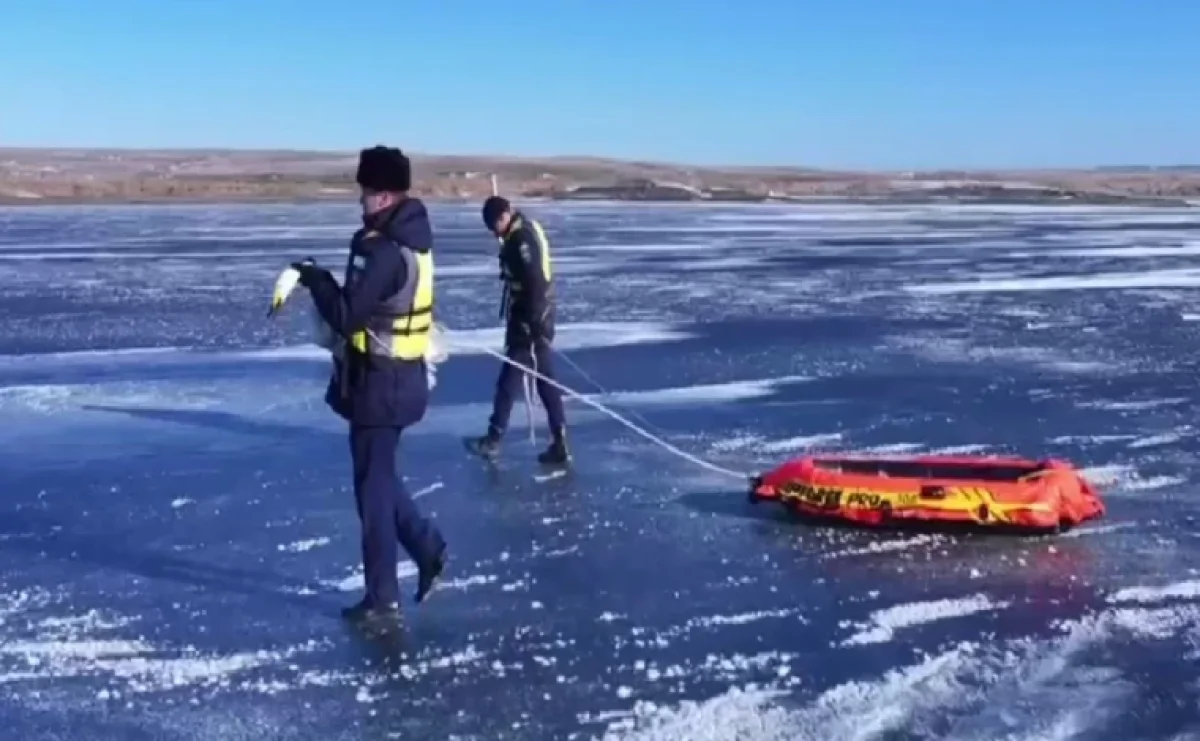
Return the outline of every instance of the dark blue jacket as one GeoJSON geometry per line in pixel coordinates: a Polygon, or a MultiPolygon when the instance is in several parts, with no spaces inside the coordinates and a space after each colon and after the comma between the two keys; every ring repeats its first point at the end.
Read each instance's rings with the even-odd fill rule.
{"type": "Polygon", "coordinates": [[[540,231],[534,228],[534,222],[518,211],[501,243],[498,256],[502,280],[508,284],[503,315],[506,320],[506,346],[510,348],[527,346],[536,341],[551,342],[555,335],[556,303],[554,288],[550,276],[544,272],[542,263],[549,246],[543,242],[540,231]]]}
{"type": "MultiPolygon", "coordinates": [[[[433,244],[432,228],[426,208],[419,199],[407,198],[392,211],[375,217],[372,225],[356,232],[351,240],[346,279],[341,287],[326,270],[307,283],[318,311],[336,333],[345,339],[364,328],[372,314],[381,311],[383,301],[401,290],[407,278],[405,263],[396,245],[402,244],[418,252],[431,251],[433,244]],[[363,277],[352,287],[347,275],[355,259],[363,261],[363,277]]],[[[335,362],[335,371],[327,389],[325,400],[332,410],[355,426],[385,426],[408,427],[423,418],[428,404],[429,392],[424,360],[413,361],[364,355],[347,347],[343,362],[335,362]]]]}

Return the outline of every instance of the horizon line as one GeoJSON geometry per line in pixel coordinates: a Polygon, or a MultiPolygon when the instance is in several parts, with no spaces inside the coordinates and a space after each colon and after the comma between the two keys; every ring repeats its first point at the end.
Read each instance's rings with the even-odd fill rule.
{"type": "MultiPolygon", "coordinates": [[[[823,167],[795,164],[701,164],[679,161],[586,154],[526,155],[478,153],[441,153],[402,149],[405,155],[415,159],[469,159],[519,162],[587,161],[701,170],[743,170],[760,171],[781,170],[832,173],[898,173],[953,172],[973,173],[986,172],[1069,172],[1115,170],[1200,170],[1200,164],[1181,163],[1165,165],[1125,164],[1096,164],[1085,166],[1010,166],[1004,167],[936,166],[912,168],[885,168],[823,167]]],[[[360,149],[269,148],[218,146],[143,147],[58,145],[8,145],[0,143],[0,152],[66,152],[178,154],[192,153],[258,155],[317,155],[352,158],[357,156],[360,149]]]]}

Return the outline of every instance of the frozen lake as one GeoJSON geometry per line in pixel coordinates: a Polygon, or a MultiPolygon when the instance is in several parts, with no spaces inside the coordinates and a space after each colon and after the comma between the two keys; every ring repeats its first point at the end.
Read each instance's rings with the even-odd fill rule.
{"type": "MultiPolygon", "coordinates": [[[[452,553],[445,583],[422,608],[406,604],[407,635],[401,647],[369,642],[341,623],[337,610],[360,596],[359,546],[344,425],[321,403],[329,362],[305,341],[304,295],[274,323],[264,318],[274,277],[287,262],[310,254],[339,274],[357,217],[353,205],[0,208],[0,718],[14,739],[590,739],[621,740],[1176,739],[1200,737],[1200,548],[1196,537],[1197,349],[1200,344],[1200,210],[1026,207],[854,207],[531,204],[553,241],[561,303],[558,347],[604,389],[563,366],[562,381],[650,425],[672,443],[733,470],[760,470],[800,451],[966,451],[1070,458],[1103,488],[1109,515],[1061,538],[1000,538],[859,532],[801,526],[770,507],[750,508],[739,484],[674,457],[577,402],[568,405],[577,464],[568,478],[541,477],[520,408],[497,471],[464,455],[459,438],[484,431],[498,364],[476,348],[499,345],[496,251],[474,208],[434,205],[440,320],[460,331],[425,421],[405,435],[401,456],[409,487],[442,525],[452,553]]],[[[406,595],[415,571],[403,563],[406,595]]]]}

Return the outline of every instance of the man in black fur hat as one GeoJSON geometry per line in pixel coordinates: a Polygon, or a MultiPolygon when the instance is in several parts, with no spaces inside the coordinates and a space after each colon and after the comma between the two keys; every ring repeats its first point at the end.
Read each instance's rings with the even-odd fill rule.
{"type": "Polygon", "coordinates": [[[433,325],[433,289],[432,230],[428,214],[421,200],[406,195],[411,185],[411,163],[399,149],[379,146],[361,151],[356,177],[361,193],[363,227],[354,234],[342,287],[329,272],[306,260],[295,265],[320,314],[341,340],[325,399],[329,406],[349,423],[355,497],[362,526],[362,553],[366,594],[361,602],[342,611],[345,618],[386,627],[399,617],[399,590],[397,578],[397,543],[401,544],[419,571],[415,600],[422,603],[445,567],[446,545],[436,525],[420,513],[404,486],[395,458],[402,430],[422,420],[430,397],[425,358],[433,325]]]}

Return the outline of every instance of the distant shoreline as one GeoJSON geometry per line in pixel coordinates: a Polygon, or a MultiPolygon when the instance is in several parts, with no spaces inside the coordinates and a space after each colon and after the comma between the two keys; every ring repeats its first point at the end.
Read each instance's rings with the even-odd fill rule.
{"type": "MultiPolygon", "coordinates": [[[[1184,208],[1200,208],[1200,199],[1117,197],[1112,196],[1067,198],[1019,198],[957,197],[915,198],[897,194],[872,196],[801,196],[786,198],[729,200],[711,199],[684,200],[665,198],[555,198],[536,195],[515,197],[526,202],[572,204],[612,204],[658,206],[678,205],[709,206],[877,206],[881,207],[922,206],[1023,206],[1068,208],[1105,206],[1114,207],[1175,209],[1184,208]]],[[[343,196],[221,196],[138,198],[97,197],[0,198],[0,208],[142,207],[267,206],[343,204],[349,206],[356,206],[356,193],[343,196]]],[[[478,205],[485,196],[462,197],[417,194],[427,204],[457,205],[478,205]]]]}
{"type": "MultiPolygon", "coordinates": [[[[1098,205],[1150,207],[1196,207],[1200,202],[1200,167],[1069,170],[858,172],[792,167],[708,167],[583,157],[528,158],[413,154],[414,194],[432,203],[477,203],[492,192],[493,177],[503,194],[519,199],[539,198],[563,202],[590,201],[640,203],[933,205],[938,204],[1008,205],[1098,205]]],[[[0,206],[166,205],[324,203],[353,202],[357,190],[353,180],[357,152],[301,152],[210,150],[0,149],[0,206]]]]}

